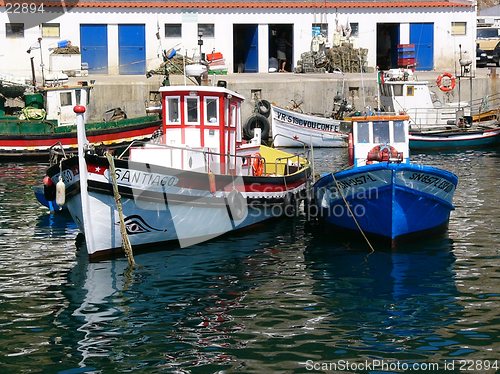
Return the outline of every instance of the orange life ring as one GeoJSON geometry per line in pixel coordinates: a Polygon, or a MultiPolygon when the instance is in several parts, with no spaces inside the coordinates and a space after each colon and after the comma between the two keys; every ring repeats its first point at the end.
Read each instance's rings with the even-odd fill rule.
{"type": "Polygon", "coordinates": [[[378,145],[374,147],[368,152],[367,157],[367,164],[371,164],[374,162],[386,162],[393,161],[402,162],[403,158],[402,152],[398,152],[397,149],[392,146],[381,145],[383,146],[378,145]]]}
{"type": "Polygon", "coordinates": [[[260,154],[261,153],[255,153],[251,155],[252,159],[252,172],[253,176],[260,176],[263,174],[264,170],[264,161],[260,154]]]}
{"type": "Polygon", "coordinates": [[[444,92],[448,92],[454,89],[456,85],[456,80],[455,76],[450,73],[446,72],[444,73],[439,75],[436,81],[437,85],[440,90],[444,92]],[[446,76],[450,81],[450,85],[444,85],[442,81],[446,76]]]}

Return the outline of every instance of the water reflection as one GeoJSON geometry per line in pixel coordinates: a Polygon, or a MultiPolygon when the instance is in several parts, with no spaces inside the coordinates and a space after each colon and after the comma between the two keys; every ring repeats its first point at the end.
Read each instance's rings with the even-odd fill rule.
{"type": "Polygon", "coordinates": [[[139,266],[131,272],[125,259],[119,259],[90,264],[84,256],[84,247],[81,251],[78,263],[68,276],[72,287],[65,290],[72,305],[59,318],[67,325],[78,325],[79,338],[76,349],[82,356],[77,366],[106,368],[113,363],[115,370],[120,364],[123,352],[127,350],[127,364],[135,357],[138,366],[145,365],[149,358],[162,368],[190,367],[224,363],[231,360],[231,354],[225,351],[239,347],[233,335],[241,330],[243,325],[232,316],[233,312],[242,307],[241,301],[253,283],[251,274],[266,261],[267,255],[255,257],[256,253],[278,245],[283,241],[283,234],[291,230],[276,221],[271,230],[263,225],[255,231],[243,232],[200,245],[184,249],[141,254],[135,257],[139,266]],[[152,358],[150,350],[151,345],[156,348],[152,358]],[[106,362],[100,361],[105,356],[106,362]]]}
{"type": "Polygon", "coordinates": [[[452,242],[445,238],[437,242],[433,242],[424,248],[417,246],[409,246],[396,252],[382,251],[367,254],[366,247],[361,244],[351,243],[343,247],[332,245],[319,238],[314,238],[307,248],[304,255],[306,263],[313,271],[317,292],[330,299],[332,338],[336,354],[343,358],[349,357],[360,358],[370,352],[380,357],[406,359],[424,359],[426,350],[439,350],[432,345],[450,345],[457,343],[440,336],[442,329],[456,322],[461,308],[456,302],[457,290],[454,279],[453,266],[455,261],[452,242]]]}

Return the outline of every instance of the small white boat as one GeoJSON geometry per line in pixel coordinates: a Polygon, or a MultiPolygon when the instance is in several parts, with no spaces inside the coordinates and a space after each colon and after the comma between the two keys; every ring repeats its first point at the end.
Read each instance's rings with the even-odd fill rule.
{"type": "Polygon", "coordinates": [[[274,145],[280,147],[301,147],[305,144],[315,147],[347,147],[347,143],[348,137],[347,133],[341,132],[341,125],[342,121],[335,119],[317,115],[305,114],[286,109],[271,104],[271,122],[273,141],[274,145]]]}
{"type": "MultiPolygon", "coordinates": [[[[465,102],[453,102],[444,104],[439,101],[436,94],[430,88],[430,82],[418,80],[411,69],[391,69],[387,71],[379,72],[379,82],[380,104],[382,109],[387,112],[403,113],[409,116],[410,131],[415,130],[426,130],[453,124],[457,121],[457,116],[462,118],[466,115],[470,115],[470,106],[465,102]]],[[[446,78],[450,83],[447,86],[439,85],[446,93],[455,88],[455,77],[445,72],[446,78]]],[[[444,77],[439,81],[444,82],[444,77]]]]}
{"type": "Polygon", "coordinates": [[[258,130],[250,143],[242,143],[241,108],[243,96],[224,87],[212,86],[165,86],[160,89],[163,112],[162,136],[151,143],[135,142],[126,155],[115,157],[98,155],[93,152],[86,138],[83,118],[85,106],[75,106],[78,119],[78,156],[73,156],[50,168],[47,173],[52,180],[63,180],[65,188],[65,204],[80,230],[85,236],[86,248],[91,260],[99,259],[121,253],[128,240],[134,249],[160,246],[165,242],[174,241],[184,247],[211,239],[219,235],[275,217],[281,216],[294,209],[303,192],[309,184],[310,169],[306,154],[293,154],[261,145],[258,130]]]}

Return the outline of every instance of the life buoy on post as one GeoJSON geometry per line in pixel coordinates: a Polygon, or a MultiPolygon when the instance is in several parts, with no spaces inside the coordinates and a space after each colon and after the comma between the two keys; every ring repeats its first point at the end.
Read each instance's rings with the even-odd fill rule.
{"type": "Polygon", "coordinates": [[[264,171],[264,161],[260,154],[261,153],[255,153],[251,155],[252,159],[252,175],[255,176],[262,176],[262,175],[264,171]]]}
{"type": "Polygon", "coordinates": [[[454,89],[456,85],[456,80],[455,76],[450,73],[446,72],[444,73],[439,75],[436,81],[437,85],[440,90],[444,92],[448,92],[454,89]],[[443,82],[443,78],[445,78],[445,77],[450,80],[450,84],[448,85],[444,85],[443,82]]]}

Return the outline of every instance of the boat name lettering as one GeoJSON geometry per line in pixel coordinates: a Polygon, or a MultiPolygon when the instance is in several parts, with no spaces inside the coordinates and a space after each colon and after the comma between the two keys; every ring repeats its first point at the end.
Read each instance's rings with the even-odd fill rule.
{"type": "Polygon", "coordinates": [[[345,189],[353,186],[357,186],[370,182],[374,182],[377,180],[368,174],[364,174],[356,177],[338,181],[337,183],[340,188],[344,190],[345,189]]]}
{"type": "Polygon", "coordinates": [[[451,192],[453,189],[453,184],[441,178],[435,176],[431,176],[427,174],[421,173],[412,173],[412,174],[409,179],[414,180],[430,185],[432,185],[446,192],[451,192]]]}
{"type": "Polygon", "coordinates": [[[286,114],[281,112],[277,112],[277,119],[281,121],[291,123],[302,126],[310,128],[328,131],[332,131],[339,132],[339,126],[335,124],[328,124],[312,121],[306,120],[286,114]]]}
{"type": "Polygon", "coordinates": [[[164,175],[154,173],[150,173],[125,169],[121,169],[117,168],[115,171],[116,178],[118,182],[129,184],[143,185],[170,186],[175,186],[178,182],[178,178],[174,176],[164,175]]]}

